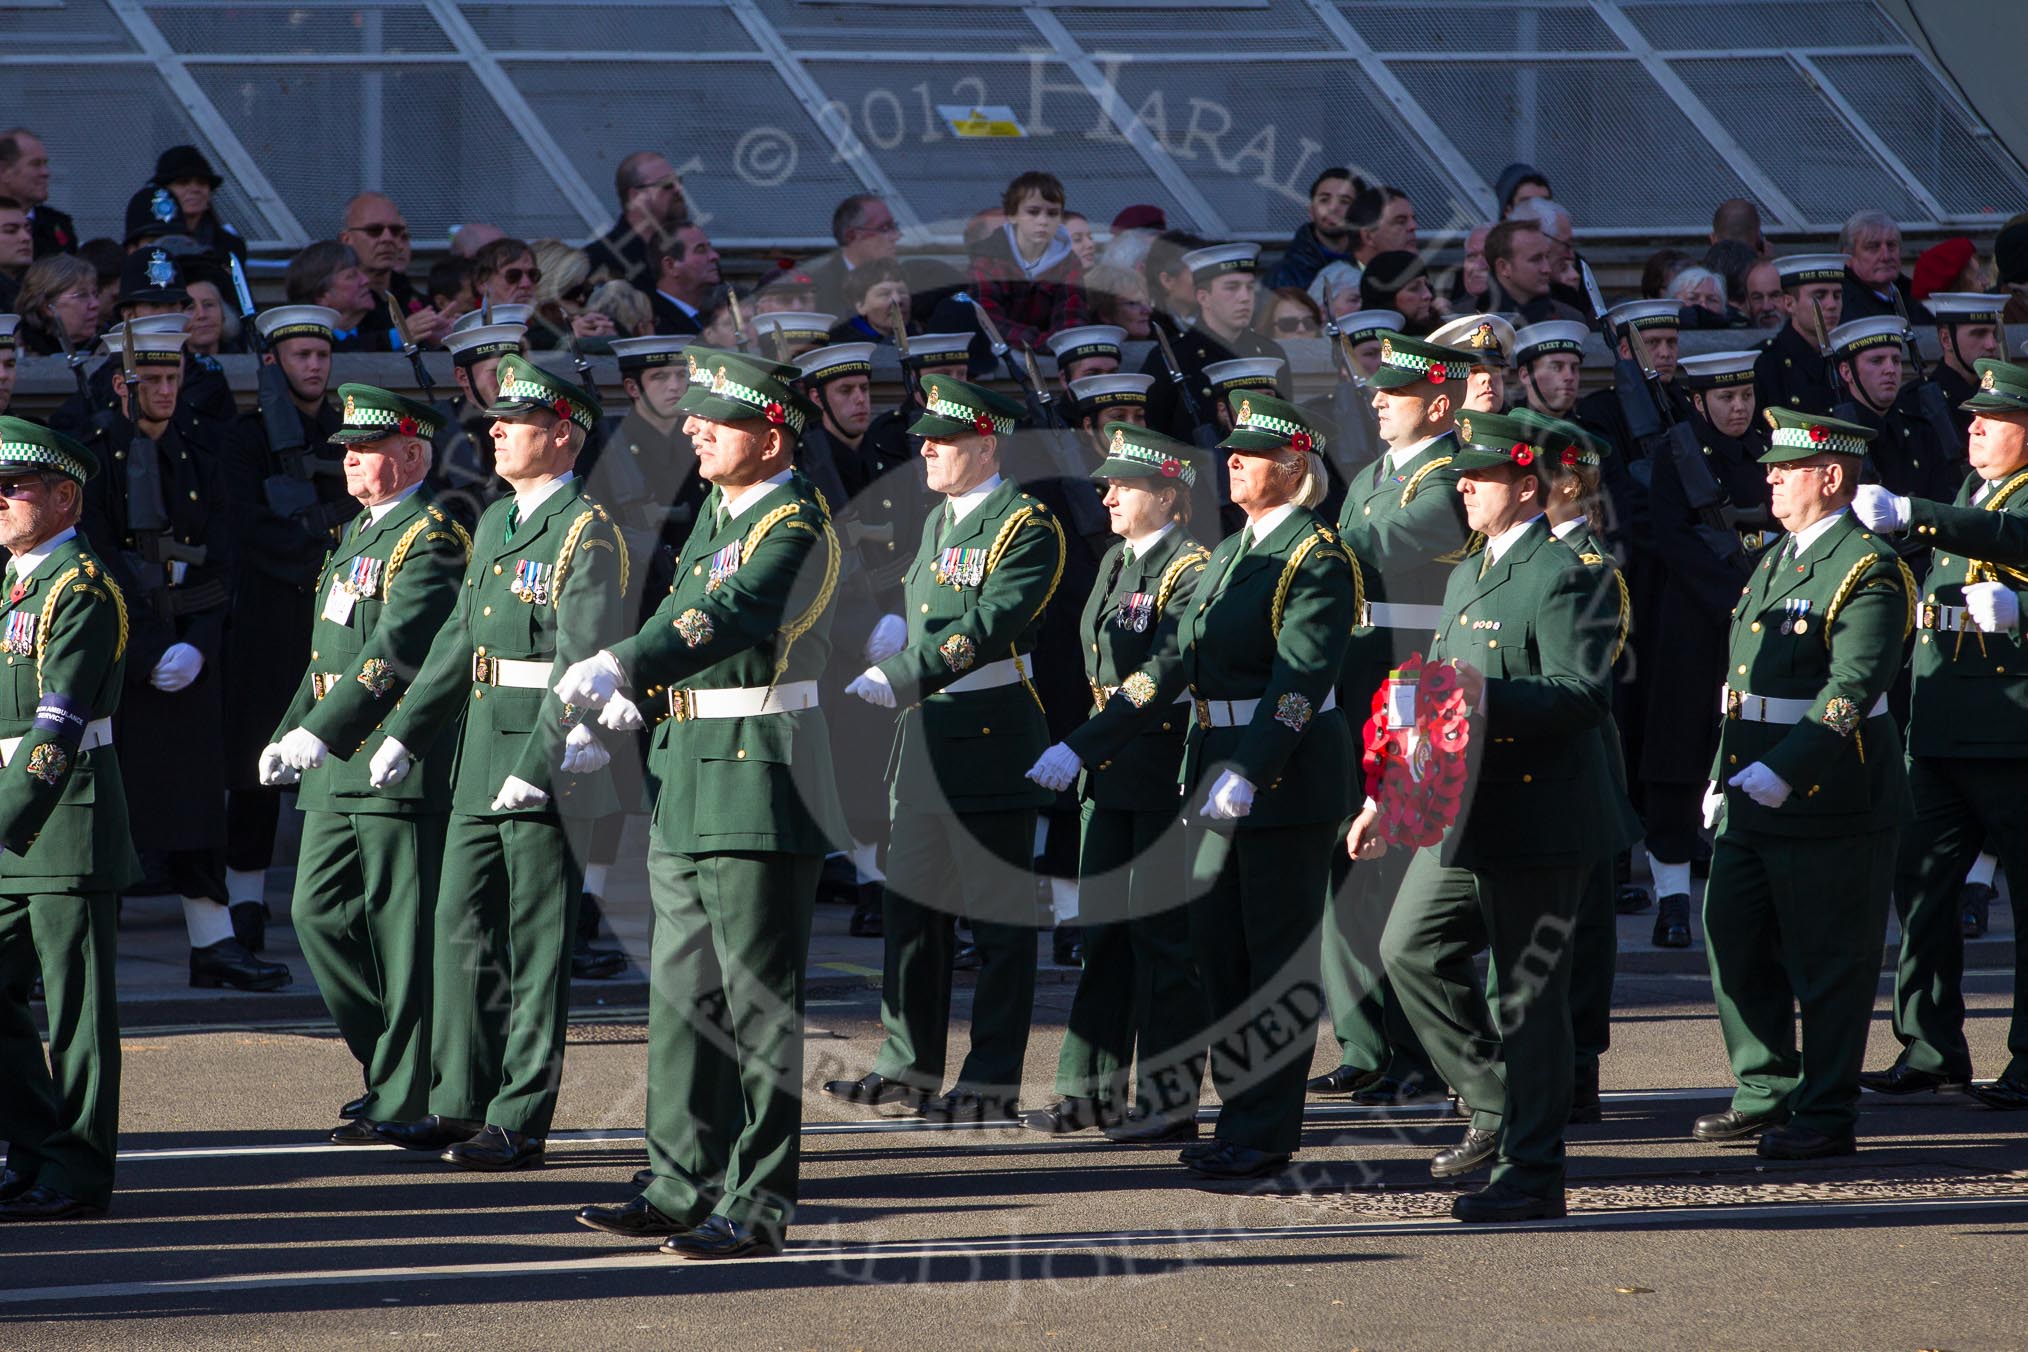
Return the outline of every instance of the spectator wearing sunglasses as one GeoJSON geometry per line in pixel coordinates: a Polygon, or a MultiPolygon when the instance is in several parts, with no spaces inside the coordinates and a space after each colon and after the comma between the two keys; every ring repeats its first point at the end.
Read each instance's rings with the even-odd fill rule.
{"type": "Polygon", "coordinates": [[[399,208],[391,198],[378,192],[363,192],[349,201],[338,241],[353,249],[371,287],[377,312],[387,314],[387,299],[391,296],[404,316],[409,337],[420,345],[436,344],[447,329],[451,319],[437,311],[408,275],[413,257],[410,230],[399,208]]]}
{"type": "Polygon", "coordinates": [[[581,342],[601,345],[617,332],[610,316],[587,307],[595,287],[590,260],[585,252],[556,239],[535,241],[533,252],[542,279],[533,292],[534,310],[528,336],[531,349],[544,350],[564,348],[568,337],[574,336],[581,342]]]}
{"type": "Polygon", "coordinates": [[[542,273],[529,243],[512,237],[504,237],[485,246],[473,258],[474,286],[482,305],[532,305],[536,289],[542,279],[542,273]]]}
{"type": "Polygon", "coordinates": [[[1322,334],[1323,313],[1316,301],[1302,288],[1290,286],[1273,289],[1259,309],[1254,330],[1261,335],[1282,342],[1297,339],[1317,338],[1322,334]]]}

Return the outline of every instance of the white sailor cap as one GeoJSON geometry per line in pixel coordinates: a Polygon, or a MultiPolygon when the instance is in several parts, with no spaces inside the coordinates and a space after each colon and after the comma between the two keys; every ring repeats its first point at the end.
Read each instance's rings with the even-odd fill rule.
{"type": "Polygon", "coordinates": [[[1406,319],[1398,312],[1386,309],[1363,309],[1333,321],[1344,339],[1355,346],[1370,341],[1379,341],[1384,334],[1399,331],[1406,319]]]}
{"type": "Polygon", "coordinates": [[[271,344],[291,338],[318,337],[331,341],[341,316],[337,310],[317,305],[282,305],[260,312],[254,321],[262,339],[271,344]]]}
{"type": "Polygon", "coordinates": [[[1999,324],[2001,313],[2009,298],[2000,294],[1943,292],[1930,294],[1923,302],[1938,322],[1956,325],[1979,323],[1999,324]]]}
{"type": "Polygon", "coordinates": [[[1273,392],[1278,389],[1277,380],[1284,363],[1281,358],[1263,357],[1234,359],[1206,364],[1202,373],[1215,392],[1221,393],[1241,389],[1255,389],[1273,392]]]}
{"type": "Polygon", "coordinates": [[[1514,361],[1522,366],[1538,357],[1558,353],[1582,354],[1591,329],[1584,324],[1569,320],[1549,320],[1521,327],[1515,334],[1514,361]]]}
{"type": "Polygon", "coordinates": [[[1193,281],[1202,284],[1227,273],[1238,272],[1255,273],[1257,269],[1260,246],[1249,241],[1214,245],[1185,253],[1181,261],[1191,272],[1193,281]]]}
{"type": "Polygon", "coordinates": [[[1829,334],[1829,346],[1840,355],[1851,355],[1871,348],[1890,345],[1901,348],[1907,336],[1907,327],[1898,315],[1868,317],[1843,323],[1833,328],[1829,334]]]}
{"type": "Polygon", "coordinates": [[[1672,299],[1663,298],[1624,301],[1608,308],[1607,317],[1616,327],[1623,328],[1630,326],[1643,331],[1663,328],[1680,329],[1680,304],[1672,299]]]}
{"type": "Polygon", "coordinates": [[[911,368],[932,365],[957,365],[967,362],[975,334],[970,332],[911,335],[908,340],[908,351],[903,363],[911,368]]]}
{"type": "Polygon", "coordinates": [[[443,340],[458,365],[471,366],[487,358],[522,352],[526,331],[525,325],[518,323],[497,323],[454,330],[443,340]]]}
{"type": "Polygon", "coordinates": [[[182,365],[184,346],[188,338],[187,330],[165,331],[147,326],[145,320],[128,325],[115,325],[102,336],[103,350],[116,359],[122,357],[125,345],[124,332],[131,327],[136,365],[182,365]]]}
{"type": "Polygon", "coordinates": [[[1790,288],[1812,283],[1843,282],[1846,269],[1846,260],[1843,254],[1808,254],[1778,257],[1774,261],[1783,288],[1790,288]]]}
{"type": "Polygon", "coordinates": [[[453,323],[451,333],[482,326],[516,324],[526,326],[532,317],[534,306],[525,304],[495,304],[488,307],[477,308],[463,315],[453,323]]]}
{"type": "Polygon", "coordinates": [[[678,360],[693,339],[693,335],[653,335],[610,339],[609,345],[623,373],[639,371],[654,366],[678,364],[678,360]]]}
{"type": "Polygon", "coordinates": [[[849,342],[828,345],[806,353],[796,360],[804,379],[822,382],[853,375],[870,375],[873,369],[872,358],[877,345],[871,342],[849,342]]]}
{"type": "Polygon", "coordinates": [[[1151,374],[1116,372],[1085,377],[1069,382],[1072,395],[1083,408],[1094,408],[1131,404],[1146,405],[1150,388],[1156,378],[1151,374]]]}
{"type": "Polygon", "coordinates": [[[838,322],[836,315],[798,311],[772,311],[753,315],[750,322],[755,337],[764,337],[778,333],[788,345],[820,346],[828,342],[831,329],[838,322]]]}
{"type": "Polygon", "coordinates": [[[0,349],[13,349],[16,344],[16,331],[20,321],[20,316],[12,313],[0,313],[0,349]]]}
{"type": "Polygon", "coordinates": [[[166,334],[187,333],[191,324],[191,315],[187,312],[179,311],[133,318],[125,321],[137,336],[141,334],[166,334]]]}
{"type": "Polygon", "coordinates": [[[1097,356],[1108,356],[1118,360],[1122,354],[1122,346],[1127,336],[1126,330],[1118,325],[1096,324],[1063,329],[1055,333],[1047,340],[1049,349],[1060,367],[1071,362],[1097,356]]]}
{"type": "Polygon", "coordinates": [[[1678,363],[1678,372],[1690,389],[1697,390],[1752,384],[1760,348],[1747,348],[1738,350],[1714,352],[1682,357],[1678,363]]]}

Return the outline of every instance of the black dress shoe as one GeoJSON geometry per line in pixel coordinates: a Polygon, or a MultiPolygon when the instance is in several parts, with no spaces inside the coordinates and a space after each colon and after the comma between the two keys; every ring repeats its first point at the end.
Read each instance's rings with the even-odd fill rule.
{"type": "Polygon", "coordinates": [[[1185,1146],[1178,1153],[1179,1162],[1189,1164],[1197,1160],[1207,1158],[1224,1150],[1227,1143],[1215,1137],[1185,1146]]]}
{"type": "Polygon", "coordinates": [[[363,1093],[340,1107],[338,1114],[339,1118],[349,1120],[363,1116],[370,1094],[363,1093]]]}
{"type": "Polygon", "coordinates": [[[938,1122],[984,1124],[1013,1124],[1021,1119],[1015,1100],[995,1095],[985,1095],[973,1090],[955,1089],[951,1093],[925,1100],[917,1107],[917,1115],[927,1120],[938,1122]]]}
{"type": "Polygon", "coordinates": [[[594,948],[589,938],[579,936],[574,945],[571,957],[572,978],[604,980],[615,978],[627,968],[626,954],[613,950],[594,948]]]}
{"type": "Polygon", "coordinates": [[[29,1191],[33,1184],[27,1175],[11,1170],[0,1171],[0,1202],[10,1201],[29,1191]]]}
{"type": "Polygon", "coordinates": [[[356,1118],[340,1124],[328,1133],[328,1140],[333,1144],[351,1146],[379,1145],[383,1138],[377,1134],[374,1123],[364,1118],[356,1118]]]}
{"type": "Polygon", "coordinates": [[[1956,1092],[1966,1089],[1970,1077],[1916,1069],[1901,1061],[1897,1061],[1884,1071],[1860,1073],[1859,1082],[1863,1089],[1885,1095],[1904,1095],[1929,1092],[1956,1092]]]}
{"type": "Polygon", "coordinates": [[[1221,1141],[1215,1151],[1184,1160],[1187,1169],[1207,1177],[1232,1180],[1259,1178],[1279,1173],[1288,1166],[1291,1158],[1289,1154],[1263,1151],[1221,1141]]]}
{"type": "Polygon", "coordinates": [[[1807,1160],[1856,1154],[1856,1142],[1852,1134],[1830,1135],[1792,1124],[1783,1124],[1771,1128],[1762,1135],[1757,1146],[1757,1154],[1762,1158],[1782,1160],[1807,1160]]]}
{"type": "Polygon", "coordinates": [[[983,958],[975,942],[964,942],[957,947],[953,960],[954,971],[977,971],[983,966],[983,958]]]}
{"type": "Polygon", "coordinates": [[[1309,1079],[1306,1083],[1306,1090],[1309,1094],[1327,1096],[1349,1095],[1368,1087],[1383,1078],[1380,1071],[1342,1064],[1326,1074],[1309,1079]]]}
{"type": "Polygon", "coordinates": [[[1382,1074],[1368,1085],[1352,1094],[1351,1100],[1354,1104],[1364,1106],[1394,1106],[1441,1100],[1447,1096],[1441,1086],[1428,1085],[1419,1081],[1411,1082],[1382,1074]]]}
{"type": "Polygon", "coordinates": [[[1692,942],[1689,913],[1690,898],[1685,894],[1678,893],[1659,897],[1657,915],[1651,937],[1654,946],[1665,948],[1688,948],[1692,942]]]}
{"type": "Polygon", "coordinates": [[[208,946],[191,949],[189,955],[189,983],[192,988],[207,989],[230,987],[245,991],[273,991],[291,983],[292,977],[287,965],[259,960],[236,938],[228,938],[208,946]]]}
{"type": "Polygon", "coordinates": [[[1134,1114],[1118,1124],[1104,1127],[1103,1134],[1114,1143],[1132,1145],[1158,1145],[1193,1142],[1199,1138],[1199,1128],[1193,1111],[1185,1115],[1134,1114]]]}
{"type": "Polygon", "coordinates": [[[1046,1107],[1028,1111],[1023,1117],[1023,1125],[1031,1130],[1050,1135],[1072,1134],[1101,1125],[1113,1115],[1103,1112],[1097,1100],[1087,1097],[1068,1096],[1046,1107]]]}
{"type": "Polygon", "coordinates": [[[1729,1109],[1722,1112],[1700,1116],[1695,1121],[1691,1134],[1694,1140],[1705,1142],[1726,1142],[1757,1136],[1784,1123],[1785,1115],[1779,1112],[1760,1114],[1748,1114],[1735,1109],[1729,1109]]]}
{"type": "Polygon", "coordinates": [[[600,1231],[632,1238],[666,1237],[691,1231],[692,1227],[657,1210],[643,1198],[636,1198],[621,1206],[586,1206],[575,1212],[575,1219],[581,1224],[600,1231]]]}
{"type": "Polygon", "coordinates": [[[1563,1191],[1559,1186],[1549,1197],[1527,1193],[1506,1182],[1495,1182],[1476,1192],[1457,1197],[1452,1204],[1452,1216],[1464,1223],[1492,1223],[1564,1218],[1567,1214],[1563,1191]]]}
{"type": "Polygon", "coordinates": [[[1601,1123],[1603,1119],[1602,1101],[1597,1090],[1593,1089],[1588,1093],[1574,1092],[1567,1122],[1572,1125],[1588,1125],[1601,1123]]]}
{"type": "Polygon", "coordinates": [[[25,1222],[96,1218],[104,1214],[104,1208],[84,1203],[46,1186],[33,1186],[6,1202],[0,1202],[0,1222],[25,1222]]]}
{"type": "Polygon", "coordinates": [[[1632,884],[1622,884],[1615,888],[1614,901],[1615,913],[1621,915],[1638,914],[1647,910],[1651,904],[1651,898],[1646,889],[1632,884]]]}
{"type": "Polygon", "coordinates": [[[876,883],[862,885],[858,901],[848,924],[848,933],[853,937],[866,937],[879,938],[884,936],[883,885],[876,883]]]}
{"type": "Polygon", "coordinates": [[[439,1152],[451,1145],[468,1140],[483,1130],[484,1123],[431,1114],[413,1123],[383,1122],[374,1125],[374,1131],[382,1141],[410,1150],[439,1152]]]}
{"type": "Polygon", "coordinates": [[[545,1143],[542,1139],[488,1124],[472,1137],[449,1147],[439,1157],[443,1162],[476,1171],[502,1172],[543,1165],[545,1157],[545,1143]]]}
{"type": "Polygon", "coordinates": [[[1052,931],[1052,959],[1057,966],[1081,967],[1083,963],[1083,949],[1081,928],[1074,925],[1059,925],[1052,931]]]}
{"type": "Polygon", "coordinates": [[[2012,1111],[2028,1109],[2028,1083],[2004,1076],[1991,1082],[1968,1085],[1967,1091],[1980,1102],[1991,1108],[2012,1111]]]}
{"type": "Polygon", "coordinates": [[[645,1168],[637,1171],[632,1177],[632,1183],[638,1189],[644,1190],[652,1184],[656,1176],[652,1168],[645,1168]]]}
{"type": "Polygon", "coordinates": [[[1445,1179],[1469,1174],[1489,1164],[1497,1153],[1498,1135],[1496,1131],[1468,1127],[1464,1137],[1459,1143],[1437,1153],[1430,1161],[1430,1173],[1434,1178],[1445,1179]]]}
{"type": "Polygon", "coordinates": [[[1958,898],[1961,914],[1961,926],[1963,938],[1982,938],[1989,930],[1989,908],[1997,896],[1996,889],[1986,884],[1966,883],[1959,889],[1958,898]]]}
{"type": "Polygon", "coordinates": [[[693,1260],[708,1260],[776,1256],[782,1252],[784,1236],[779,1232],[714,1215],[694,1229],[671,1235],[660,1247],[661,1252],[693,1260]]]}
{"type": "Polygon", "coordinates": [[[266,929],[269,917],[265,902],[241,901],[230,905],[229,912],[235,938],[251,953],[258,953],[264,950],[266,929]]]}
{"type": "Polygon", "coordinates": [[[827,1095],[861,1106],[877,1106],[893,1103],[919,1104],[928,1094],[922,1088],[872,1072],[857,1080],[829,1080],[821,1087],[827,1095]]]}

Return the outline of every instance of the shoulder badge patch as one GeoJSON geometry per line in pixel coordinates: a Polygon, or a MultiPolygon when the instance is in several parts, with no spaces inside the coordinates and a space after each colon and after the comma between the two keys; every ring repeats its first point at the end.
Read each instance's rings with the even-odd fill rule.
{"type": "Polygon", "coordinates": [[[26,763],[27,773],[49,786],[57,786],[68,767],[68,758],[62,746],[55,742],[44,742],[32,748],[26,763]]]}
{"type": "Polygon", "coordinates": [[[369,658],[364,661],[355,679],[376,698],[384,697],[394,688],[394,675],[389,663],[379,658],[369,658]]]}
{"type": "Polygon", "coordinates": [[[1301,732],[1312,717],[1312,705],[1307,697],[1297,692],[1287,692],[1278,697],[1274,718],[1292,731],[1301,732]]]}
{"type": "Polygon", "coordinates": [[[1860,712],[1856,702],[1848,698],[1840,696],[1831,698],[1826,703],[1822,720],[1826,727],[1841,736],[1851,736],[1860,723],[1860,712]]]}
{"type": "Polygon", "coordinates": [[[1119,691],[1136,709],[1146,707],[1158,692],[1155,681],[1146,672],[1136,671],[1125,679],[1119,687],[1119,691]]]}
{"type": "Polygon", "coordinates": [[[963,673],[975,665],[976,651],[973,640],[965,634],[953,634],[941,643],[937,650],[952,672],[963,673]]]}
{"type": "Polygon", "coordinates": [[[697,648],[711,641],[715,632],[713,623],[708,615],[700,609],[691,608],[684,611],[673,621],[673,625],[688,647],[697,648]]]}

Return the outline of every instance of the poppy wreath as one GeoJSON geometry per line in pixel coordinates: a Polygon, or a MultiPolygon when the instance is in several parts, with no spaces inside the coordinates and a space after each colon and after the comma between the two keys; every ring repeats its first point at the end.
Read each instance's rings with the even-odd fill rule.
{"type": "Polygon", "coordinates": [[[1414,729],[1389,727],[1386,716],[1387,686],[1384,682],[1373,698],[1372,715],[1364,726],[1362,764],[1367,794],[1378,806],[1380,835],[1393,846],[1412,847],[1436,844],[1459,815],[1467,776],[1466,751],[1470,741],[1469,714],[1453,663],[1429,663],[1417,652],[1400,665],[1401,678],[1416,681],[1414,729]]]}

